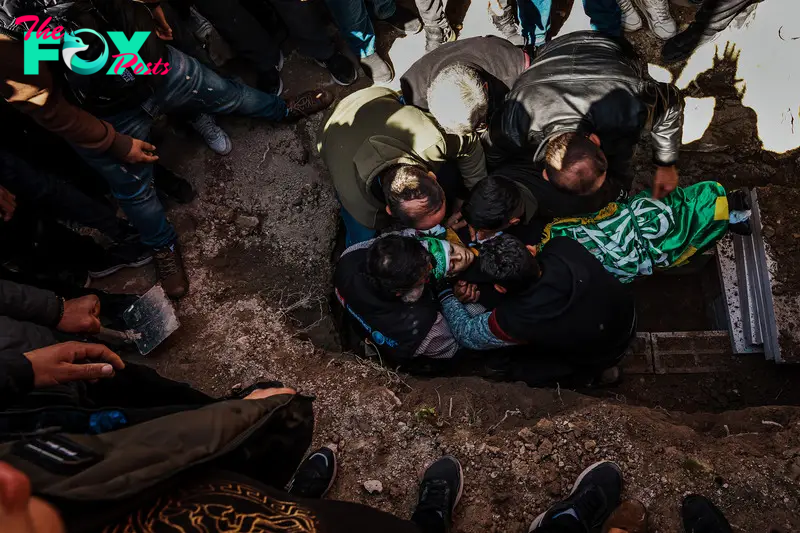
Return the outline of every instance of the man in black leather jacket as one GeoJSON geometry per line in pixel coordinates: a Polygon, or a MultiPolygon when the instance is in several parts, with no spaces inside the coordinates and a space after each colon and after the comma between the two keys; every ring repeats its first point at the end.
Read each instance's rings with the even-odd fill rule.
{"type": "Polygon", "coordinates": [[[678,186],[676,167],[681,139],[683,102],[678,89],[672,85],[657,82],[648,76],[646,63],[638,58],[628,42],[598,33],[586,31],[573,33],[552,41],[542,48],[531,67],[520,76],[506,99],[502,112],[496,113],[484,140],[487,145],[487,163],[494,169],[512,161],[531,161],[544,170],[544,178],[562,192],[583,195],[592,194],[602,188],[607,176],[627,192],[634,180],[628,169],[643,128],[649,124],[653,146],[653,162],[657,167],[653,184],[654,197],[662,198],[678,186]],[[568,179],[557,180],[556,170],[566,171],[570,165],[585,167],[568,179]],[[561,149],[547,149],[550,143],[561,143],[561,149]]]}

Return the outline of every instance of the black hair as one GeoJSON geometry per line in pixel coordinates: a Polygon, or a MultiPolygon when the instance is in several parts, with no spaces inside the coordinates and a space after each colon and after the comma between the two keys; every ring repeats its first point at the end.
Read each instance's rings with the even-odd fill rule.
{"type": "Polygon", "coordinates": [[[428,175],[428,170],[422,167],[413,165],[394,165],[382,173],[381,184],[386,201],[393,215],[406,227],[414,227],[415,220],[421,213],[408,213],[402,208],[405,202],[422,199],[426,200],[426,208],[422,214],[426,215],[435,213],[440,210],[445,201],[444,192],[435,179],[428,175]]]}
{"type": "Polygon", "coordinates": [[[511,219],[522,214],[523,206],[523,200],[520,191],[512,181],[499,176],[488,176],[475,185],[466,201],[462,207],[462,213],[465,220],[476,230],[482,230],[497,231],[507,227],[511,219]]]}
{"type": "Polygon", "coordinates": [[[410,290],[428,273],[433,262],[433,257],[427,250],[416,238],[397,235],[389,235],[376,240],[368,249],[366,271],[377,288],[383,292],[393,296],[398,292],[410,290]]]}
{"type": "Polygon", "coordinates": [[[557,188],[576,195],[584,195],[592,193],[598,180],[608,169],[607,159],[599,146],[582,133],[571,132],[562,134],[550,140],[545,151],[545,165],[549,181],[557,188]]]}
{"type": "Polygon", "coordinates": [[[535,258],[520,240],[508,234],[503,234],[485,241],[481,248],[479,258],[481,271],[493,279],[498,284],[506,289],[509,294],[521,292],[529,287],[538,280],[541,274],[539,265],[535,258]]]}

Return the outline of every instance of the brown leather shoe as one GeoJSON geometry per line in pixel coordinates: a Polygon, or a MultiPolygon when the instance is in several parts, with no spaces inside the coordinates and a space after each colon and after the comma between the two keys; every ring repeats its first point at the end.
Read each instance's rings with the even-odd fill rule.
{"type": "Polygon", "coordinates": [[[636,500],[625,500],[617,507],[602,527],[602,533],[647,533],[647,511],[644,505],[640,502],[636,500]]]}
{"type": "Polygon", "coordinates": [[[185,272],[179,245],[176,240],[172,245],[162,248],[155,249],[153,257],[156,268],[157,278],[165,292],[171,299],[179,299],[187,294],[189,287],[189,282],[185,272]]]}
{"type": "Polygon", "coordinates": [[[327,108],[333,103],[334,97],[328,90],[321,89],[303,92],[294,98],[286,102],[288,109],[286,120],[290,122],[299,120],[321,111],[327,108]]]}

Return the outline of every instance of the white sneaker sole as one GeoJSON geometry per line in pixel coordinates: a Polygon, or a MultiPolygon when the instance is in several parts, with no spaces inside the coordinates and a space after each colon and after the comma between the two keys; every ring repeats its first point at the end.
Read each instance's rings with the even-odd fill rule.
{"type": "Polygon", "coordinates": [[[91,279],[97,279],[109,276],[125,268],[137,268],[151,263],[153,258],[150,256],[139,261],[130,263],[117,265],[103,271],[89,271],[88,274],[91,279]]]}
{"type": "Polygon", "coordinates": [[[655,36],[662,40],[666,40],[672,37],[678,33],[677,28],[677,24],[672,16],[670,15],[673,29],[666,29],[662,27],[656,27],[653,20],[650,18],[649,13],[645,6],[642,5],[642,0],[632,0],[632,3],[641,11],[643,15],[641,18],[647,21],[647,24],[655,36]]]}
{"type": "MultiPolygon", "coordinates": [[[[602,464],[607,463],[611,461],[599,461],[586,468],[578,477],[574,484],[572,489],[567,497],[567,498],[573,495],[583,480],[589,473],[602,464]]],[[[541,524],[549,510],[548,509],[537,517],[532,523],[527,533],[533,533],[541,524]]],[[[619,466],[612,462],[611,463],[619,470],[619,466]]]]}

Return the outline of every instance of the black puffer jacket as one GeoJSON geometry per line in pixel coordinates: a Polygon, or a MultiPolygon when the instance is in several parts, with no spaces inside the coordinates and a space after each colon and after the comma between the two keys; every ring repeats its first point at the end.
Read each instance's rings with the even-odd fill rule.
{"type": "Polygon", "coordinates": [[[589,31],[571,33],[553,40],[542,49],[530,68],[520,75],[507,97],[501,113],[496,113],[487,136],[487,162],[493,167],[513,157],[533,158],[542,161],[547,140],[564,132],[583,131],[599,135],[611,171],[617,167],[615,158],[627,165],[644,126],[651,124],[655,164],[667,166],[676,163],[681,140],[683,102],[678,89],[672,85],[657,82],[648,76],[646,63],[640,60],[627,42],[589,31]]]}

